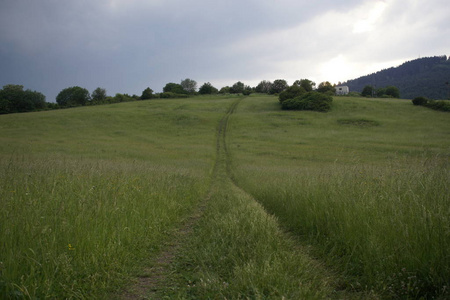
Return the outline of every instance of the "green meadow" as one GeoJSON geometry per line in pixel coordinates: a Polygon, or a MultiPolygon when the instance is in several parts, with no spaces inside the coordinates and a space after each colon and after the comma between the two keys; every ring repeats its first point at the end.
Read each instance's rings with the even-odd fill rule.
{"type": "Polygon", "coordinates": [[[276,97],[263,95],[245,96],[202,96],[185,99],[161,99],[33,113],[0,115],[0,299],[96,299],[146,297],[152,299],[397,299],[444,299],[450,295],[450,246],[450,119],[448,114],[414,106],[406,100],[335,97],[329,113],[281,111],[276,97]],[[178,244],[173,257],[161,273],[155,271],[161,256],[166,255],[170,244],[178,244]],[[139,278],[148,278],[149,284],[140,288],[140,295],[130,296],[139,278]],[[179,231],[189,231],[181,237],[179,231]]]}

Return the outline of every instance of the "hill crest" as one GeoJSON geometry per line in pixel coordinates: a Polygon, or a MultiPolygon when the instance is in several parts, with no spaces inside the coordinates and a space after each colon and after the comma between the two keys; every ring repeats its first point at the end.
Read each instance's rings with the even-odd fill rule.
{"type": "Polygon", "coordinates": [[[376,88],[380,88],[392,85],[398,87],[402,98],[411,99],[421,95],[433,99],[448,99],[450,96],[450,58],[448,59],[446,55],[441,56],[426,57],[408,61],[397,67],[393,67],[386,69],[377,72],[344,82],[343,85],[347,85],[351,91],[361,92],[366,85],[370,85],[376,88]]]}

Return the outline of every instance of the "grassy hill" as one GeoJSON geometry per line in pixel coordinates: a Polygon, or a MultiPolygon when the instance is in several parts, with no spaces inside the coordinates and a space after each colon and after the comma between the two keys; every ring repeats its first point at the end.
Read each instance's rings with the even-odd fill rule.
{"type": "Polygon", "coordinates": [[[289,298],[318,299],[329,298],[447,297],[450,275],[448,249],[450,245],[449,191],[450,121],[447,114],[415,106],[405,100],[335,97],[330,113],[281,111],[276,96],[253,95],[249,97],[222,96],[142,101],[35,113],[1,115],[0,122],[0,294],[3,298],[79,298],[132,297],[136,281],[146,296],[196,299],[217,298],[289,298]]]}

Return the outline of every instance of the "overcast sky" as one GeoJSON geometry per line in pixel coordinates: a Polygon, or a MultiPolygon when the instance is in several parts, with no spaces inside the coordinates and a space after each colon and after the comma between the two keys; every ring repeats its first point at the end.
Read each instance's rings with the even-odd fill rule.
{"type": "Polygon", "coordinates": [[[262,80],[286,79],[290,85],[297,79],[307,78],[319,83],[323,81],[337,82],[355,78],[420,57],[450,54],[450,6],[447,0],[358,0],[326,0],[322,1],[302,0],[71,0],[0,0],[0,86],[7,84],[18,84],[45,94],[48,102],[54,102],[56,96],[62,89],[76,85],[86,88],[91,92],[98,87],[106,88],[108,95],[123,93],[140,95],[147,86],[160,93],[167,82],[180,83],[183,78],[196,79],[199,88],[206,81],[218,88],[241,81],[254,87],[262,80]]]}

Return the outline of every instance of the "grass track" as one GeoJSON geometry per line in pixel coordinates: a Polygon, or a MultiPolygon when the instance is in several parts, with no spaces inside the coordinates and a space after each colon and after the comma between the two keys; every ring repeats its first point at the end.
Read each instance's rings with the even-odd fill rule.
{"type": "Polygon", "coordinates": [[[361,295],[335,291],[339,281],[308,255],[306,250],[300,247],[281,230],[277,220],[266,212],[257,201],[234,183],[231,178],[231,157],[228,151],[228,130],[229,124],[240,103],[244,99],[237,99],[230,106],[227,112],[219,123],[217,130],[217,154],[212,183],[204,215],[199,221],[191,236],[187,240],[172,268],[172,275],[167,278],[167,287],[159,296],[180,299],[283,299],[322,299],[330,297],[357,297],[361,295]]]}

